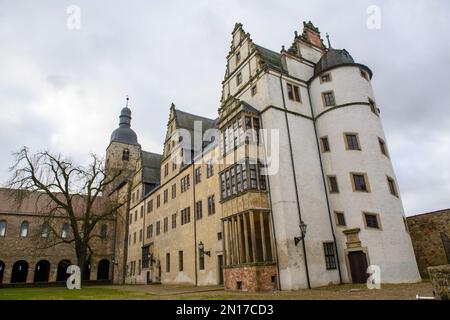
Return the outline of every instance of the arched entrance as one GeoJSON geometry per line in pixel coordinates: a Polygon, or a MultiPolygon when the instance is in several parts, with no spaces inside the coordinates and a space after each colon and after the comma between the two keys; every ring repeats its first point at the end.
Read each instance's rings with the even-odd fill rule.
{"type": "Polygon", "coordinates": [[[57,276],[56,281],[66,281],[69,276],[69,275],[67,272],[67,268],[71,265],[71,261],[66,259],[65,260],[61,260],[58,264],[57,272],[57,276]]]}
{"type": "Polygon", "coordinates": [[[4,262],[0,260],[0,285],[3,281],[3,277],[5,268],[5,264],[4,262]]]}
{"type": "Polygon", "coordinates": [[[97,280],[108,280],[109,278],[109,262],[107,259],[103,259],[98,263],[97,272],[97,280]]]}
{"type": "Polygon", "coordinates": [[[34,276],[34,282],[48,282],[49,280],[50,266],[50,262],[46,260],[41,260],[36,264],[34,276]]]}
{"type": "Polygon", "coordinates": [[[15,262],[13,266],[11,278],[11,283],[25,283],[27,279],[28,271],[28,264],[27,262],[23,260],[18,260],[20,261],[15,262]]]}

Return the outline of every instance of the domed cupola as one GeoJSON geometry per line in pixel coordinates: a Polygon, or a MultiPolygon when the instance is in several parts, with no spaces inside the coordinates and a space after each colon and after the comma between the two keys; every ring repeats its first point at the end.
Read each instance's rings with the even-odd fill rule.
{"type": "Polygon", "coordinates": [[[314,70],[314,75],[317,75],[323,72],[328,70],[339,66],[352,65],[358,65],[365,68],[369,73],[371,78],[372,74],[369,68],[363,65],[357,64],[347,50],[343,49],[336,49],[332,48],[330,43],[328,34],[327,33],[328,44],[328,48],[321,58],[317,63],[314,70]]]}
{"type": "Polygon", "coordinates": [[[131,129],[131,111],[128,107],[128,102],[129,98],[127,98],[127,104],[122,110],[120,116],[119,128],[113,131],[110,142],[114,142],[112,141],[133,145],[139,145],[137,138],[137,134],[131,129]]]}

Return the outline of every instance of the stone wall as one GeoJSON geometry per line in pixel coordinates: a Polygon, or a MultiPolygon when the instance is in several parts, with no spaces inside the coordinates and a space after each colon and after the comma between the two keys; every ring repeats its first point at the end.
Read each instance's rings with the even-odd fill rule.
{"type": "Polygon", "coordinates": [[[412,240],[414,250],[420,273],[422,277],[428,277],[427,267],[434,266],[444,265],[449,263],[445,250],[441,235],[442,231],[450,238],[450,209],[443,210],[409,217],[407,219],[408,226],[412,240]]]}
{"type": "Polygon", "coordinates": [[[224,286],[226,290],[237,291],[248,291],[252,292],[259,291],[265,291],[276,290],[277,286],[276,278],[277,278],[276,266],[274,262],[273,264],[233,267],[232,266],[224,268],[224,275],[225,281],[224,286]]]}

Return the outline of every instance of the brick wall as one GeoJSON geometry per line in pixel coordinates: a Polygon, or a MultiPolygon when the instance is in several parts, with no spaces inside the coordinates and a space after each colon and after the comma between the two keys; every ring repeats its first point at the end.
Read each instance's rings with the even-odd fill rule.
{"type": "Polygon", "coordinates": [[[268,264],[270,265],[251,266],[229,267],[224,267],[224,286],[226,290],[237,291],[249,291],[253,292],[258,291],[268,291],[277,289],[276,272],[276,264],[268,264]]]}
{"type": "Polygon", "coordinates": [[[408,216],[407,221],[420,273],[422,277],[429,277],[426,268],[432,266],[444,265],[449,263],[445,251],[443,242],[441,236],[441,232],[445,232],[449,238],[450,236],[450,209],[443,210],[409,217],[408,216]]]}

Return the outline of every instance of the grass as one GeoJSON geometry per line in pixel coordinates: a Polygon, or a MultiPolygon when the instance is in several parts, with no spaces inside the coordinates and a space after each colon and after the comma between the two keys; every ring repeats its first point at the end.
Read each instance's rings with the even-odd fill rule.
{"type": "Polygon", "coordinates": [[[370,290],[364,285],[335,285],[307,290],[246,293],[242,292],[230,292],[221,290],[217,287],[202,287],[163,285],[154,286],[136,285],[85,287],[80,290],[70,290],[61,287],[39,288],[0,288],[0,300],[141,300],[157,300],[161,299],[178,300],[229,300],[276,300],[280,299],[293,300],[325,300],[329,299],[336,300],[370,300],[387,299],[396,300],[415,299],[416,295],[425,296],[432,296],[432,290],[430,282],[425,281],[420,283],[408,284],[382,285],[381,290],[370,290]]]}

